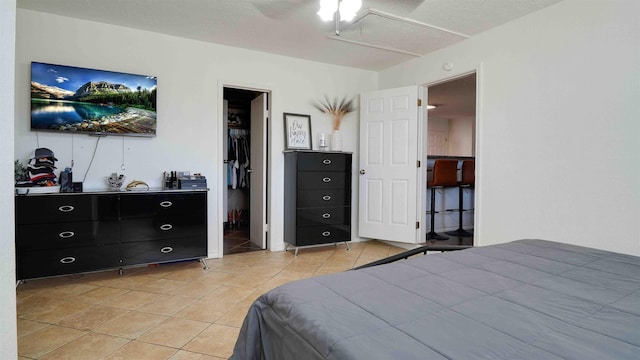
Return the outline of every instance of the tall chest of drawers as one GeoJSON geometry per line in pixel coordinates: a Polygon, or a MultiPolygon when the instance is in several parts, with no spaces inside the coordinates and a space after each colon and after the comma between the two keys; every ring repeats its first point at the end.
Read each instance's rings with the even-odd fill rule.
{"type": "Polygon", "coordinates": [[[352,154],[339,152],[295,151],[285,151],[285,196],[284,241],[295,247],[296,256],[299,247],[303,246],[327,244],[343,242],[348,246],[347,242],[351,240],[351,186],[352,154]]]}
{"type": "Polygon", "coordinates": [[[192,259],[200,259],[206,268],[207,244],[207,191],[151,191],[147,192],[121,192],[24,195],[16,196],[16,277],[21,280],[42,277],[71,274],[137,265],[192,259]]]}

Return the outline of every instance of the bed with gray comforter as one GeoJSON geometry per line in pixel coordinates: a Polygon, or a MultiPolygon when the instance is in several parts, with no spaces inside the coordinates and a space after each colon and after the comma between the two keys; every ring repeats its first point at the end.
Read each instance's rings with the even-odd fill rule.
{"type": "Polygon", "coordinates": [[[540,240],[520,240],[509,243],[416,257],[394,263],[296,281],[271,290],[255,301],[245,319],[231,359],[556,359],[640,359],[640,257],[540,240]]]}

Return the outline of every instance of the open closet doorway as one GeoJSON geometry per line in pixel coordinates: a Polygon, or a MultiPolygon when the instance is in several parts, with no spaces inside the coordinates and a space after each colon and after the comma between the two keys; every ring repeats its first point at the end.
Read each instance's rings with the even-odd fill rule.
{"type": "Polygon", "coordinates": [[[223,180],[223,221],[224,232],[223,255],[266,249],[267,193],[267,153],[269,92],[241,88],[223,87],[223,142],[226,146],[223,152],[224,169],[223,180]]]}
{"type": "Polygon", "coordinates": [[[476,120],[476,72],[429,85],[426,90],[428,106],[426,110],[427,132],[426,147],[427,169],[426,218],[427,241],[439,244],[464,245],[474,245],[473,233],[475,214],[474,208],[475,200],[476,120]],[[442,188],[437,188],[438,183],[433,183],[434,164],[437,160],[450,160],[457,161],[457,186],[448,185],[442,188]],[[435,190],[433,195],[429,183],[435,190]],[[434,198],[434,208],[430,206],[434,198]]]}

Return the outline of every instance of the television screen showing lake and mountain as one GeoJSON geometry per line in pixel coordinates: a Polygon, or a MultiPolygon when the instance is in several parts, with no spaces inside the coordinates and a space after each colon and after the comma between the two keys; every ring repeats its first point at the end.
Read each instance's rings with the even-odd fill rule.
{"type": "Polygon", "coordinates": [[[60,65],[31,62],[31,130],[56,131],[74,133],[152,136],[156,136],[156,111],[157,77],[60,65]]]}

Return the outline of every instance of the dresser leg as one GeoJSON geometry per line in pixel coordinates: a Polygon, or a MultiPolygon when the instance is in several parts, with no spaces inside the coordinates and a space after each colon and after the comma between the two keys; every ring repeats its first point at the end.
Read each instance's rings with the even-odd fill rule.
{"type": "Polygon", "coordinates": [[[294,257],[297,257],[298,252],[299,248],[297,245],[295,248],[294,257]]]}
{"type": "Polygon", "coordinates": [[[120,274],[118,275],[123,275],[123,268],[119,268],[118,273],[120,274]]]}
{"type": "Polygon", "coordinates": [[[347,241],[344,241],[345,247],[346,245],[346,250],[349,251],[350,251],[350,249],[349,245],[347,241]]]}
{"type": "Polygon", "coordinates": [[[206,258],[201,258],[200,261],[202,263],[203,267],[204,270],[208,270],[209,269],[208,265],[206,261],[206,258]]]}

